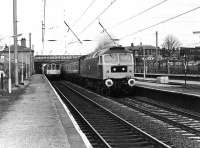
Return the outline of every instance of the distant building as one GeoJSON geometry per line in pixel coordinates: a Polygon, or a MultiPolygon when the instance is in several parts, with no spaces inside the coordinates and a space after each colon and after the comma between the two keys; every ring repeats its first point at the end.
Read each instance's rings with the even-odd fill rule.
{"type": "Polygon", "coordinates": [[[157,56],[161,54],[159,54],[160,52],[159,48],[158,51],[155,46],[149,45],[145,45],[139,46],[141,45],[134,46],[132,43],[131,46],[124,47],[127,49],[133,52],[134,57],[139,58],[141,58],[145,56],[146,58],[150,60],[154,60],[156,56],[156,52],[157,52],[157,56]]]}
{"type": "MultiPolygon", "coordinates": [[[[31,74],[33,73],[34,56],[34,50],[33,50],[30,48],[26,46],[26,40],[27,39],[23,38],[21,40],[21,45],[17,45],[17,49],[18,61],[19,73],[22,66],[22,62],[23,64],[23,66],[25,70],[31,74]]],[[[5,50],[0,51],[0,64],[1,62],[4,66],[4,70],[7,74],[8,72],[9,55],[9,47],[7,46],[3,49],[5,50]]],[[[14,68],[14,45],[11,45],[10,48],[10,55],[11,59],[12,71],[14,68]]]]}
{"type": "Polygon", "coordinates": [[[198,60],[199,62],[200,58],[200,47],[194,47],[196,48],[188,47],[180,47],[180,56],[183,56],[181,57],[186,56],[188,60],[192,60],[197,61],[198,60]]]}

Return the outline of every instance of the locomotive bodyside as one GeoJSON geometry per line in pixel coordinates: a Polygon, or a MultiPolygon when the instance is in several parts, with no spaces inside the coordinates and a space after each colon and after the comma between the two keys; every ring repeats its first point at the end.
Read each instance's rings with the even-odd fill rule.
{"type": "Polygon", "coordinates": [[[85,78],[92,82],[92,83],[97,84],[102,86],[111,87],[111,86],[116,87],[121,87],[121,85],[127,85],[131,87],[134,86],[135,82],[134,77],[134,62],[132,53],[130,51],[126,50],[122,47],[111,47],[113,48],[109,48],[99,51],[98,51],[85,57],[80,59],[80,76],[85,78]]]}
{"type": "Polygon", "coordinates": [[[131,52],[126,50],[122,47],[111,47],[113,48],[109,48],[98,51],[86,56],[83,56],[74,60],[68,61],[62,64],[62,76],[66,79],[73,81],[79,81],[86,86],[93,87],[107,88],[111,87],[115,89],[116,88],[122,88],[122,85],[126,85],[126,86],[130,87],[134,86],[135,82],[134,77],[134,63],[133,56],[131,52]]]}
{"type": "Polygon", "coordinates": [[[80,76],[85,78],[94,79],[102,79],[102,64],[99,63],[99,57],[96,57],[92,58],[88,58],[80,59],[80,76]]]}

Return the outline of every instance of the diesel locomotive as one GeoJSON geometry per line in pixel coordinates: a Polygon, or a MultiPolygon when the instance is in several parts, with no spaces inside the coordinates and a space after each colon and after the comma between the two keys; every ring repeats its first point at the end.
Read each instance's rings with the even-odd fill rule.
{"type": "Polygon", "coordinates": [[[134,74],[134,63],[133,54],[128,50],[127,50],[123,47],[117,47],[113,46],[115,47],[111,47],[96,51],[88,55],[82,56],[78,58],[66,61],[61,66],[61,76],[65,79],[81,84],[98,89],[105,89],[110,88],[115,89],[119,88],[119,89],[127,87],[132,87],[135,85],[134,74]]]}

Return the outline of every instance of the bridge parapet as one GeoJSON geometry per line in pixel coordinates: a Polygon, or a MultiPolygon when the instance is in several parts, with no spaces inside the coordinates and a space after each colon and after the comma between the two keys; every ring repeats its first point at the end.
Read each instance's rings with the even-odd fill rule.
{"type": "Polygon", "coordinates": [[[60,64],[65,61],[68,60],[80,57],[82,55],[36,55],[34,58],[34,65],[35,73],[42,73],[42,66],[45,64],[52,64],[50,63],[60,64]]]}
{"type": "Polygon", "coordinates": [[[51,61],[56,62],[54,61],[60,62],[71,59],[77,58],[81,56],[82,55],[36,55],[34,58],[34,62],[53,62],[51,61]]]}

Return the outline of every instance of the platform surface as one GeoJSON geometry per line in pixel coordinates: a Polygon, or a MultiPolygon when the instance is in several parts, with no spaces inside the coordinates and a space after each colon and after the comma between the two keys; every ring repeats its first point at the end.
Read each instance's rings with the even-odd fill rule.
{"type": "Polygon", "coordinates": [[[0,148],[70,148],[82,148],[86,147],[81,137],[78,133],[65,111],[57,97],[46,80],[43,75],[33,75],[28,86],[25,89],[23,93],[16,98],[11,98],[8,96],[1,96],[0,99],[0,148]]]}
{"type": "Polygon", "coordinates": [[[180,93],[184,94],[197,96],[200,97],[200,81],[186,81],[186,84],[184,80],[169,80],[169,82],[168,84],[164,84],[158,83],[157,82],[155,78],[145,78],[145,79],[141,77],[136,77],[136,86],[150,88],[150,89],[154,89],[166,91],[180,93]]]}

